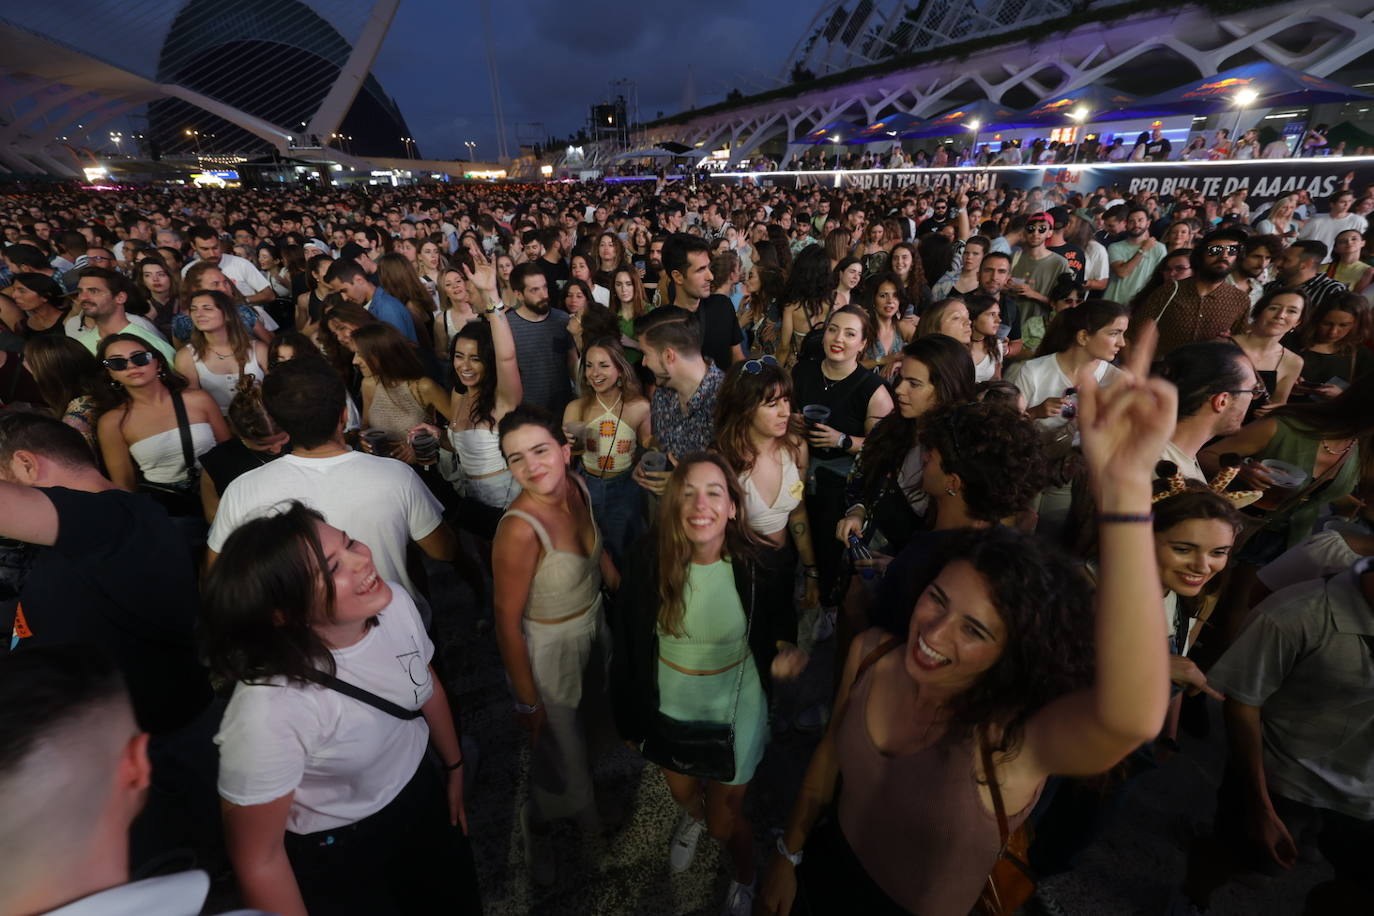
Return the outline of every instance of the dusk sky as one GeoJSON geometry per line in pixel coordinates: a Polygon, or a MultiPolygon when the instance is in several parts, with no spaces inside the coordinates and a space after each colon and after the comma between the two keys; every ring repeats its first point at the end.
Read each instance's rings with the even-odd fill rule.
{"type": "MultiPolygon", "coordinates": [[[[640,115],[645,121],[682,110],[690,66],[698,106],[722,100],[732,87],[748,93],[772,88],[794,44],[819,5],[819,0],[694,0],[676,17],[669,4],[624,0],[492,0],[492,24],[510,152],[515,155],[517,123],[524,138],[533,122],[543,122],[546,133],[564,137],[584,125],[590,104],[608,99],[612,80],[627,79],[638,85],[640,115]]],[[[480,16],[475,0],[402,0],[372,71],[400,106],[423,156],[439,159],[466,158],[465,140],[476,140],[478,160],[494,157],[496,135],[480,16]]]]}

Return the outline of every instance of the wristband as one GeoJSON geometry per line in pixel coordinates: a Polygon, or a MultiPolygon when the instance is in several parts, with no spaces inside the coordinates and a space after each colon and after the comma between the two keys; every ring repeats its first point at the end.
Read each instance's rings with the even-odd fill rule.
{"type": "Polygon", "coordinates": [[[1153,513],[1138,514],[1120,513],[1097,513],[1096,520],[1098,524],[1109,524],[1152,523],[1154,519],[1153,513]]]}
{"type": "Polygon", "coordinates": [[[806,578],[817,579],[821,577],[817,566],[812,565],[810,566],[804,566],[804,575],[806,578]]]}
{"type": "Polygon", "coordinates": [[[443,765],[445,770],[449,772],[455,771],[462,767],[464,762],[464,758],[460,758],[456,763],[443,765]]]}
{"type": "Polygon", "coordinates": [[[800,865],[803,859],[804,851],[791,852],[788,848],[783,837],[780,835],[777,840],[776,848],[781,855],[795,867],[800,865]]]}
{"type": "Polygon", "coordinates": [[[514,707],[516,712],[525,715],[531,715],[542,709],[542,704],[538,703],[530,705],[515,702],[514,707]]]}

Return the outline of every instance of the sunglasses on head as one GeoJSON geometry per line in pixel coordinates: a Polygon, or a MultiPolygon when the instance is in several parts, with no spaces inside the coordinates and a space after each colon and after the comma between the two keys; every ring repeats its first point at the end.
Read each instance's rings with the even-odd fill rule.
{"type": "Polygon", "coordinates": [[[756,375],[762,372],[764,366],[768,366],[779,367],[778,361],[772,355],[766,355],[760,358],[747,360],[742,365],[743,371],[752,375],[756,375]]]}
{"type": "Polygon", "coordinates": [[[127,357],[108,357],[102,360],[102,365],[106,368],[113,371],[124,371],[131,365],[138,367],[148,366],[154,359],[154,354],[147,350],[134,352],[127,357]]]}

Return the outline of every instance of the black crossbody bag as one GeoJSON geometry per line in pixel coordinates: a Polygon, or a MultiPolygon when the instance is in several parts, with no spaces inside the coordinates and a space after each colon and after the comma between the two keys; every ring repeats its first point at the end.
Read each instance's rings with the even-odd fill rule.
{"type": "Polygon", "coordinates": [[[175,517],[202,517],[204,510],[200,500],[199,487],[200,470],[196,462],[188,416],[181,392],[174,391],[170,393],[178,428],[183,457],[187,472],[187,481],[183,484],[160,483],[143,480],[138,485],[138,490],[147,494],[163,506],[169,515],[175,517]]]}
{"type": "Polygon", "coordinates": [[[420,717],[424,714],[421,709],[410,710],[360,687],[318,670],[313,670],[304,675],[311,681],[321,686],[335,691],[357,701],[371,706],[398,719],[409,721],[420,717]]]}
{"type": "Polygon", "coordinates": [[[740,660],[734,701],[730,721],[726,723],[676,720],[656,709],[651,720],[648,734],[640,746],[641,754],[648,760],[666,769],[696,778],[720,782],[732,780],[736,774],[735,745],[735,722],[746,667],[751,650],[750,639],[754,609],[755,576],[751,574],[749,606],[744,644],[745,656],[740,660]]]}

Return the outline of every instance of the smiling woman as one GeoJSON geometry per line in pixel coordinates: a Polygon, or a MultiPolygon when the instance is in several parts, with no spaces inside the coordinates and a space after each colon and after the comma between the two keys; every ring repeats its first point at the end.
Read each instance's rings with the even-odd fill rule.
{"type": "Polygon", "coordinates": [[[367,546],[325,523],[321,515],[292,500],[282,511],[246,522],[230,535],[203,586],[203,625],[211,668],[235,687],[215,741],[220,745],[219,795],[223,798],[226,840],[245,903],[256,908],[296,916],[310,912],[349,914],[410,913],[437,907],[452,913],[480,910],[475,872],[466,834],[461,751],[448,699],[430,664],[434,650],[408,592],[380,577],[367,546]]]}

